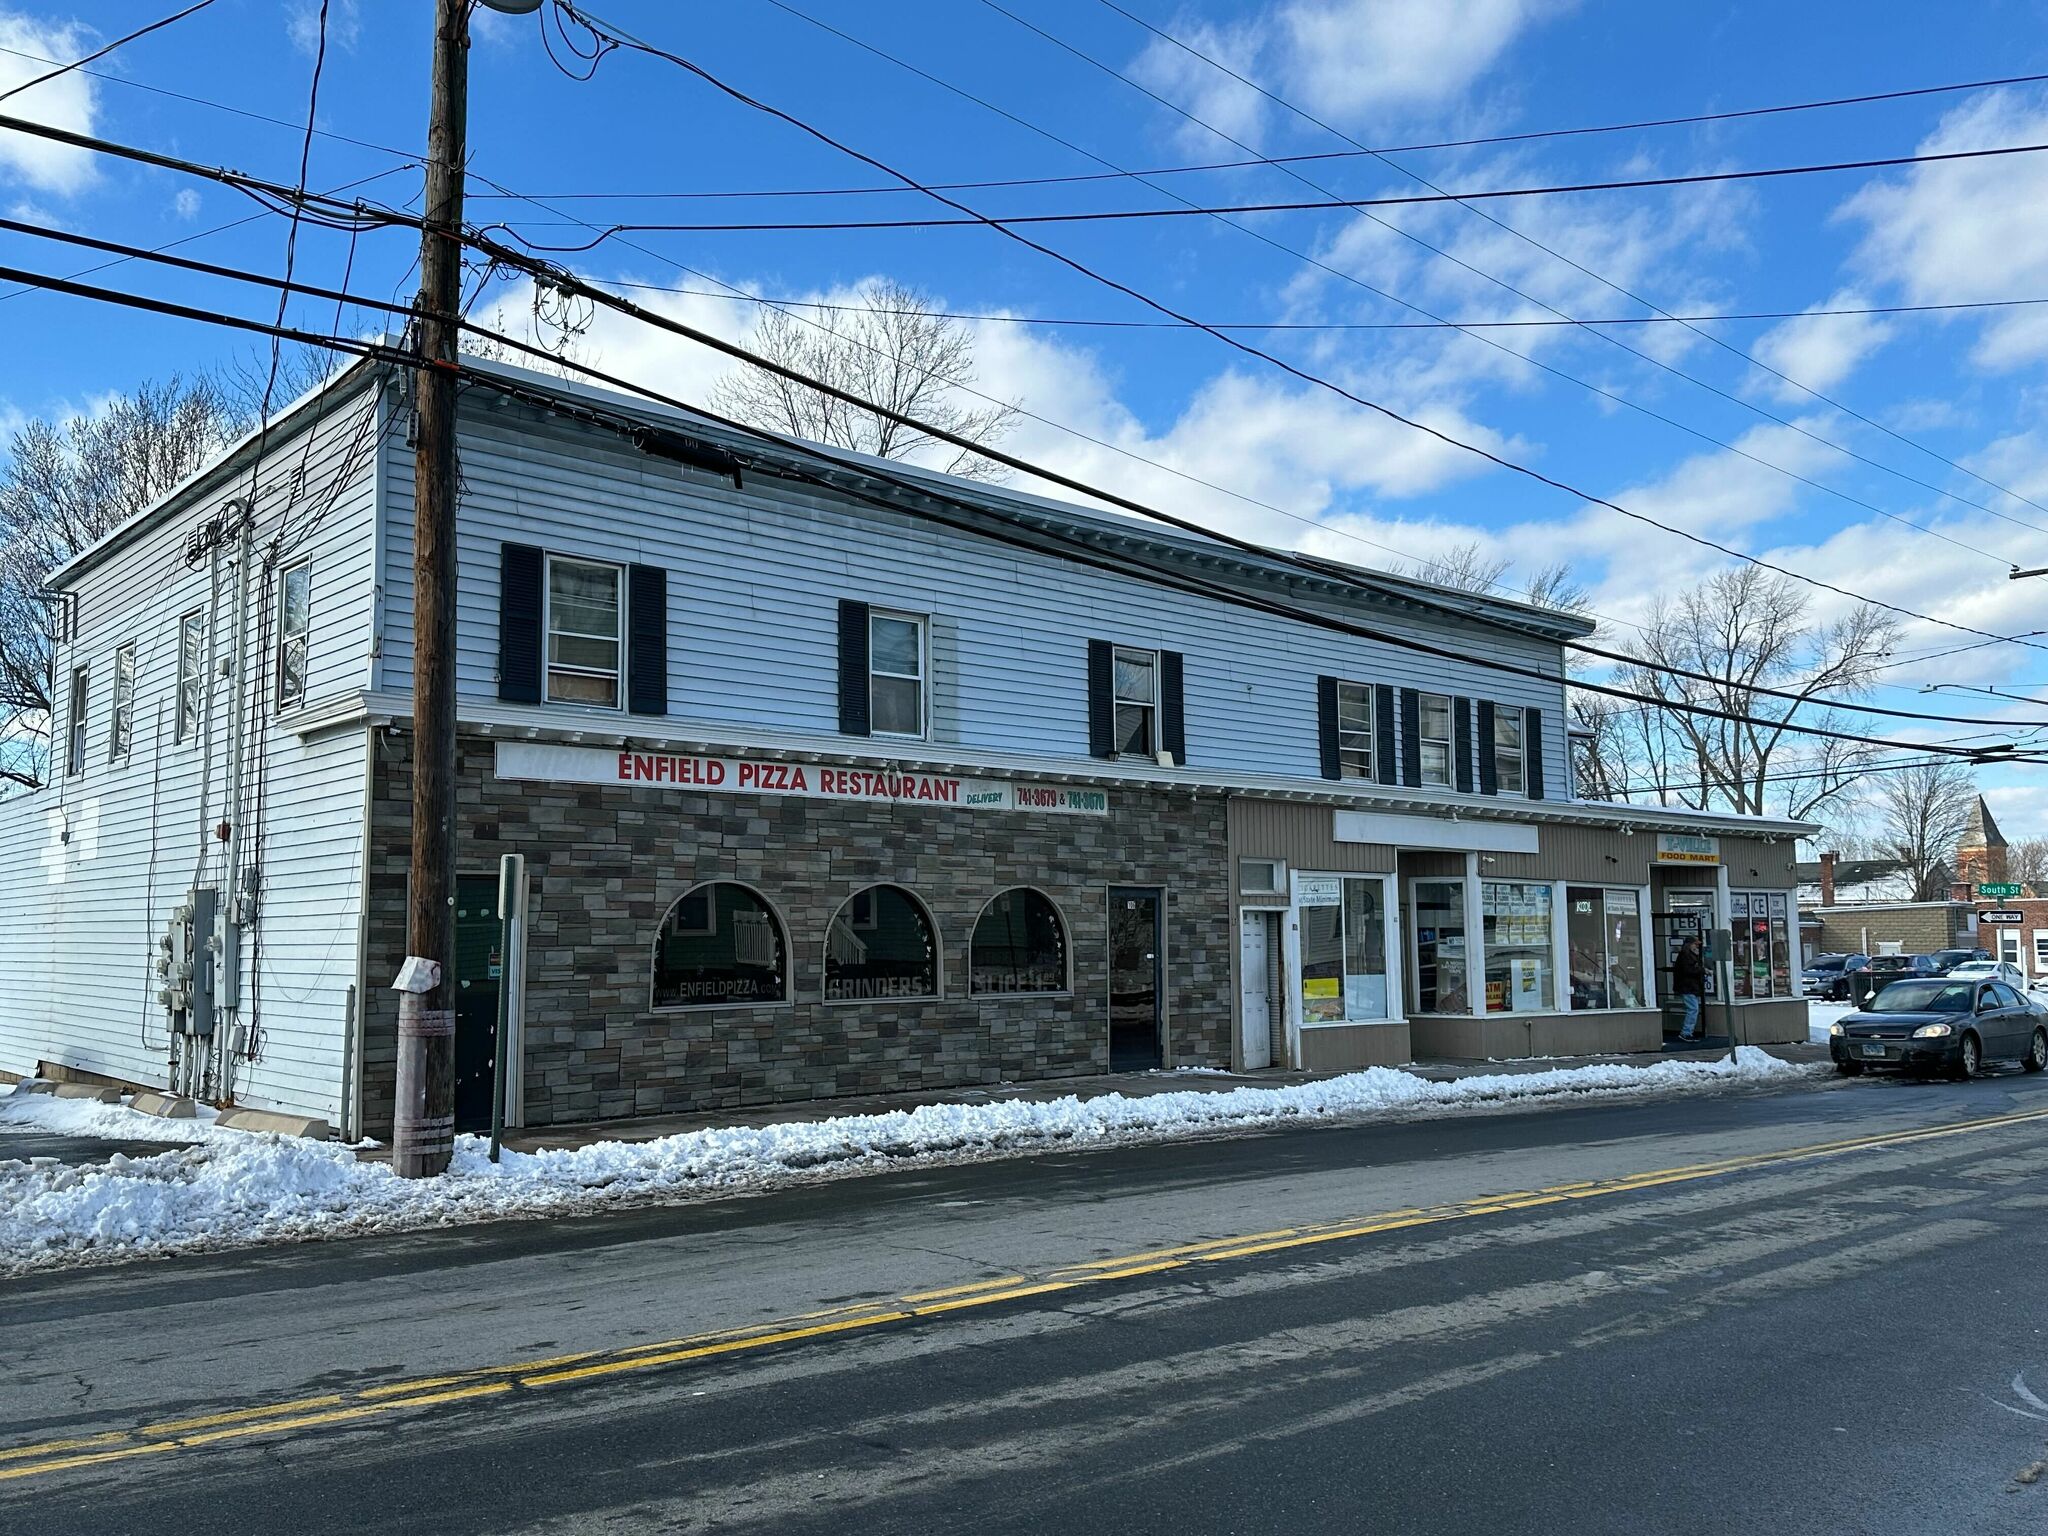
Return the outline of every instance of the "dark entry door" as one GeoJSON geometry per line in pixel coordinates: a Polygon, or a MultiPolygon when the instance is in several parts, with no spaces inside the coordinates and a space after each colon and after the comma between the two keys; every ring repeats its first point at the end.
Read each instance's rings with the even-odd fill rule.
{"type": "Polygon", "coordinates": [[[1110,1066],[1113,1071],[1147,1070],[1162,1066],[1161,1021],[1163,942],[1163,895],[1156,889],[1115,887],[1109,891],[1110,982],[1109,986],[1110,1066]]]}
{"type": "Polygon", "coordinates": [[[489,1130],[499,994],[502,973],[501,928],[496,914],[497,884],[493,878],[463,877],[457,881],[456,965],[455,1122],[457,1131],[480,1132],[489,1130]]]}

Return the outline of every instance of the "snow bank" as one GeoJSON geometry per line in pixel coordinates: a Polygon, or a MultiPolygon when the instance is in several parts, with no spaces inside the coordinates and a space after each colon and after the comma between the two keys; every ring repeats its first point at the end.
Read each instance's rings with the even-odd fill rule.
{"type": "Polygon", "coordinates": [[[1294,1122],[1442,1112],[1511,1101],[1701,1089],[1736,1082],[1795,1078],[1813,1072],[1745,1046],[1735,1061],[1611,1064],[1434,1082],[1400,1070],[1377,1068],[1297,1086],[944,1105],[799,1123],[704,1130],[645,1142],[612,1142],[487,1160],[482,1138],[461,1136],[447,1176],[409,1182],[339,1146],[153,1119],[124,1109],[21,1095],[0,1102],[0,1154],[10,1127],[71,1130],[160,1140],[174,1126],[193,1146],[140,1158],[117,1153],[104,1164],[68,1168],[0,1160],[0,1274],[130,1258],[327,1236],[396,1232],[497,1219],[581,1213],[628,1204],[699,1198],[887,1167],[1153,1140],[1294,1122]]]}

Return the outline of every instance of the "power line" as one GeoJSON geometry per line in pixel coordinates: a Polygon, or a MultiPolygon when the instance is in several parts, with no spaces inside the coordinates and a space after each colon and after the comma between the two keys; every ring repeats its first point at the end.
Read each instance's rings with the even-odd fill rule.
{"type": "MultiPolygon", "coordinates": [[[[1421,205],[1671,187],[1892,168],[1903,166],[2048,152],[2048,142],[1836,162],[1667,176],[1436,193],[1190,206],[1182,208],[1080,210],[951,218],[667,223],[620,222],[608,227],[614,232],[761,233],[766,232],[818,232],[1085,223],[1174,219],[1199,215],[1304,212],[1421,205]]],[[[560,252],[586,251],[591,246],[535,247],[560,252]]]]}
{"type": "MultiPolygon", "coordinates": [[[[2048,297],[1933,304],[1838,307],[1812,309],[1586,318],[1463,319],[1365,322],[1260,321],[1211,321],[1213,328],[1228,331],[1314,332],[1525,329],[1647,325],[1695,322],[1729,322],[1906,314],[2047,305],[2048,297]]],[[[777,308],[919,316],[956,321],[1044,327],[1185,331],[1186,327],[1172,321],[1086,317],[1068,317],[934,310],[903,311],[788,297],[768,297],[609,278],[612,286],[691,297],[744,298],[747,302],[777,308]]],[[[546,207],[543,194],[507,193],[497,195],[546,207]]],[[[571,219],[579,226],[596,230],[599,226],[571,219]]]]}
{"type": "MultiPolygon", "coordinates": [[[[1800,103],[1588,127],[1542,130],[1455,140],[1240,159],[1107,172],[932,183],[933,190],[962,191],[1077,184],[1228,171],[1448,149],[1485,146],[1703,124],[2041,82],[2048,73],[1898,90],[1800,103]]],[[[723,200],[883,195],[905,192],[900,185],[858,187],[792,188],[670,192],[570,192],[533,194],[551,201],[723,200]]]]}
{"type": "MultiPolygon", "coordinates": [[[[743,434],[770,447],[816,459],[849,474],[890,484],[916,500],[948,502],[976,515],[993,518],[1070,549],[1063,557],[1128,573],[1142,569],[1153,582],[1397,648],[1492,671],[1706,717],[1768,726],[1786,733],[1943,754],[1979,762],[2008,760],[2010,750],[1950,748],[1936,743],[1909,743],[1790,721],[1756,717],[1690,701],[1662,699],[1607,685],[1574,680],[1531,666],[1470,655],[1238,590],[1137,557],[1108,555],[1081,538],[1039,528],[1020,517],[875,465],[725,418],[667,394],[469,322],[461,328],[743,434]]],[[[407,367],[419,367],[423,359],[388,344],[356,341],[2,266],[0,279],[29,282],[62,293],[212,325],[222,325],[407,367]]],[[[1345,568],[1326,568],[1219,534],[1154,509],[1142,509],[1147,515],[1270,560],[1303,565],[1328,580],[1345,568]]],[[[447,365],[479,385],[553,409],[562,407],[559,399],[460,363],[447,365]]],[[[928,519],[929,509],[883,500],[891,510],[928,519]]],[[[745,356],[744,350],[708,337],[706,344],[745,356]]],[[[987,530],[955,522],[951,525],[989,537],[987,530]]],[[[847,494],[846,486],[823,479],[817,483],[847,494]]],[[[1090,489],[1091,494],[1118,501],[1111,493],[1090,489]]],[[[831,386],[812,379],[810,387],[830,390],[831,386]]]]}
{"type": "MultiPolygon", "coordinates": [[[[1467,335],[1523,365],[1541,371],[1720,450],[1763,467],[1860,510],[1896,522],[1985,560],[1998,561],[1992,554],[1696,428],[1665,413],[1511,347],[1482,332],[1461,327],[1467,335]]],[[[816,17],[787,0],[768,0],[769,4],[846,43],[1113,171],[1122,168],[1072,141],[816,17]]],[[[1424,306],[1373,285],[1236,218],[1216,214],[1217,221],[1347,284],[1436,322],[1443,318],[1424,306]]],[[[982,2],[1048,42],[1122,82],[1183,117],[1249,152],[1250,147],[1119,71],[990,0],[982,2]]],[[[1751,412],[1860,460],[1862,456],[1603,333],[1602,339],[1645,362],[1751,412]]],[[[1566,320],[1562,312],[1401,226],[1359,209],[1358,216],[1566,320]]],[[[2038,533],[2047,530],[1868,460],[1863,461],[1947,498],[2038,533]]],[[[1154,185],[1155,190],[1190,209],[1198,206],[1170,188],[1154,185]]],[[[1327,194],[1328,189],[1290,170],[1286,174],[1310,189],[1327,194]]]]}
{"type": "Polygon", "coordinates": [[[53,63],[57,66],[23,83],[0,93],[0,103],[77,70],[115,51],[128,43],[173,24],[213,4],[215,0],[197,0],[171,15],[156,20],[113,40],[90,53],[68,62],[44,61],[53,63]]]}
{"type": "MultiPolygon", "coordinates": [[[[2048,512],[2047,507],[1892,429],[1796,379],[1775,366],[1689,322],[1682,322],[1690,332],[1817,400],[1964,475],[2038,511],[2048,512]]],[[[1118,0],[1101,0],[1102,5],[1322,130],[1366,153],[1365,146],[1347,133],[1284,98],[1217,59],[1130,11],[1118,0]]],[[[1459,199],[1469,212],[1520,241],[1663,318],[1672,318],[1668,311],[1486,210],[1459,199]]],[[[1768,413],[1763,413],[1779,423],[1832,446],[1860,461],[1947,496],[1941,488],[1913,478],[1768,413]]],[[[1380,152],[1372,158],[1434,192],[1442,192],[1435,182],[1380,152]]],[[[1657,361],[1629,347],[1632,353],[1649,361],[1657,361]]],[[[1003,9],[992,0],[983,0],[993,9],[1003,9]]],[[[1717,390],[1725,398],[1744,404],[1735,397],[1717,390]]]]}
{"type": "MultiPolygon", "coordinates": [[[[1847,598],[1984,639],[2014,640],[1868,597],[1740,551],[1636,511],[1410,417],[1183,314],[1148,295],[1018,231],[989,220],[990,226],[1009,238],[1168,317],[1211,334],[1226,345],[1405,426],[1564,493],[1729,556],[1847,598]]],[[[688,59],[635,38],[606,23],[605,32],[627,46],[675,64],[740,103],[779,120],[882,173],[892,175],[949,207],[979,219],[973,209],[944,194],[933,192],[894,167],[849,146],[787,112],[753,98],[688,59]]],[[[592,19],[565,0],[556,1],[589,28],[592,19]]],[[[604,301],[615,307],[624,302],[606,294],[604,301]]],[[[2048,650],[2029,641],[2017,640],[2030,648],[2048,650]]],[[[1027,472],[1046,474],[1043,469],[1026,466],[1027,472]]],[[[677,324],[656,316],[657,323],[677,324]]]]}
{"type": "MultiPolygon", "coordinates": [[[[1613,335],[1594,330],[1600,340],[1634,358],[1705,391],[1727,403],[1839,453],[1852,460],[1944,498],[2039,533],[2048,533],[2047,529],[1908,474],[1850,448],[1735,393],[1700,378],[1613,335]]],[[[1779,473],[1849,504],[1874,513],[1985,559],[1997,559],[1989,552],[1839,490],[1693,428],[1609,391],[1575,380],[1647,416],[1779,473]]],[[[1191,122],[1244,148],[1249,146],[1128,75],[1012,11],[997,0],[982,0],[982,4],[1065,52],[1103,72],[1191,122]]],[[[1574,318],[1547,301],[1429,241],[1401,225],[1374,216],[1360,208],[1359,217],[1393,233],[1437,257],[1499,287],[1523,301],[1537,305],[1559,319],[1568,321],[1574,318]]],[[[1635,302],[1654,308],[1638,296],[1622,289],[1542,243],[1524,235],[1481,208],[1460,201],[1461,206],[1553,258],[1565,262],[1635,302]]],[[[1442,191],[1435,184],[1382,155],[1382,163],[1441,195],[1442,191]]],[[[1327,196],[1335,196],[1327,186],[1289,169],[1286,173],[1301,185],[1327,196]]],[[[1270,96],[1259,86],[1201,54],[1195,55],[1242,83],[1270,96]]],[[[1304,113],[1304,118],[1350,142],[1356,142],[1304,113]]],[[[1717,340],[1715,344],[1748,361],[1748,354],[1717,340]]],[[[1993,488],[2020,501],[2026,499],[1995,484],[1993,488]]],[[[1102,1],[1120,14],[1128,14],[1107,0],[1102,1]]]]}

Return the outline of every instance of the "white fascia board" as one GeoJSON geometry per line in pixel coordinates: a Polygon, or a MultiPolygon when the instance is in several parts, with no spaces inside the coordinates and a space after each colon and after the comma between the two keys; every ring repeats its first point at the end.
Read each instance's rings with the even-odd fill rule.
{"type": "MultiPolygon", "coordinates": [[[[965,776],[1025,776],[1101,787],[1232,794],[1459,822],[1580,825],[1639,831],[1713,831],[1728,835],[1788,840],[1818,830],[1809,824],[1706,812],[1677,812],[1596,802],[1492,798],[1278,775],[1213,773],[1095,759],[986,751],[965,752],[943,744],[852,739],[839,735],[775,731],[558,705],[536,706],[469,699],[458,702],[458,728],[465,734],[496,739],[542,740],[701,755],[772,755],[807,762],[965,776]]],[[[318,702],[281,723],[305,737],[363,720],[379,725],[410,724],[410,694],[386,691],[343,694],[318,702]]]]}

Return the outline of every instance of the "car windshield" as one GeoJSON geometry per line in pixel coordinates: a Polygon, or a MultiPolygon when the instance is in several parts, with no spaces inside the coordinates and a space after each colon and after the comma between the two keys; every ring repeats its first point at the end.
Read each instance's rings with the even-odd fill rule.
{"type": "Polygon", "coordinates": [[[1846,956],[1821,956],[1812,963],[1811,969],[1817,972],[1838,970],[1842,969],[1846,960],[1846,956]]]}
{"type": "Polygon", "coordinates": [[[1974,986],[1946,981],[1899,981],[1883,988],[1866,1010],[1877,1012],[1910,1012],[1965,1013],[1971,1011],[1974,986]]]}

